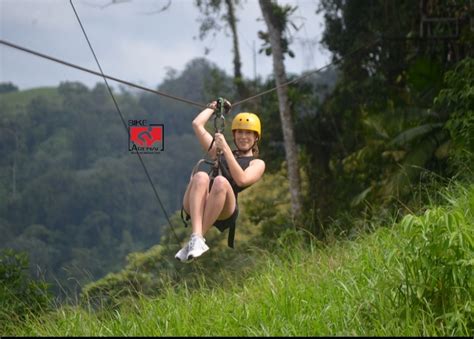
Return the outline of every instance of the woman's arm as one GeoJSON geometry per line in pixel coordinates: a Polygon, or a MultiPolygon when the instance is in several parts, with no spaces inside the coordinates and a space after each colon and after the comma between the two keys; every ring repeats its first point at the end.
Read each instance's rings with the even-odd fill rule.
{"type": "Polygon", "coordinates": [[[240,187],[246,187],[253,184],[259,180],[262,176],[265,170],[265,164],[263,160],[259,159],[255,159],[251,161],[248,167],[244,170],[242,169],[235,158],[229,145],[225,141],[225,137],[221,134],[216,134],[216,143],[222,148],[224,156],[228,164],[230,173],[235,183],[240,187]]]}
{"type": "Polygon", "coordinates": [[[209,155],[213,160],[216,156],[216,147],[215,143],[209,151],[208,150],[210,145],[211,145],[213,138],[211,134],[204,127],[206,123],[212,115],[217,104],[214,100],[209,106],[211,107],[205,109],[199,113],[193,121],[192,124],[193,129],[202,147],[208,152],[209,155]]]}

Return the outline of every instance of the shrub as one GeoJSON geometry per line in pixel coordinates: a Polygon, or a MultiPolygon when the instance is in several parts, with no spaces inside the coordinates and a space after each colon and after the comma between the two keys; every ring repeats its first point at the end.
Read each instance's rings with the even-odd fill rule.
{"type": "Polygon", "coordinates": [[[0,331],[3,331],[10,326],[22,321],[30,314],[37,314],[45,310],[49,309],[51,301],[51,295],[48,289],[48,285],[42,281],[35,281],[30,278],[28,272],[28,266],[29,264],[27,254],[23,252],[16,252],[10,249],[5,249],[0,254],[0,331]]]}
{"type": "Polygon", "coordinates": [[[420,312],[430,314],[438,323],[450,333],[465,333],[474,327],[474,303],[473,299],[474,291],[474,213],[474,185],[465,194],[466,199],[454,206],[444,207],[436,207],[429,209],[422,216],[406,215],[401,223],[404,234],[396,258],[400,266],[396,280],[401,282],[397,292],[397,307],[404,311],[406,316],[420,312]]]}
{"type": "Polygon", "coordinates": [[[446,73],[444,80],[446,84],[434,101],[435,107],[448,112],[449,118],[445,126],[449,131],[453,145],[453,157],[457,164],[461,164],[467,161],[472,162],[474,158],[473,152],[474,148],[474,108],[473,104],[474,100],[474,59],[470,58],[466,58],[457,64],[455,69],[446,73]]]}

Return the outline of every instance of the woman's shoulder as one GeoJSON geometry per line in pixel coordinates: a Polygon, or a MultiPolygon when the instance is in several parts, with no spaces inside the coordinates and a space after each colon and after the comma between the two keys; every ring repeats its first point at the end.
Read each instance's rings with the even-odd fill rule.
{"type": "Polygon", "coordinates": [[[265,162],[261,159],[259,158],[255,158],[251,160],[250,159],[249,165],[252,164],[250,165],[254,165],[256,164],[265,166],[265,162]]]}
{"type": "Polygon", "coordinates": [[[262,159],[254,157],[253,155],[247,156],[243,156],[239,155],[238,151],[234,151],[233,153],[235,158],[240,162],[241,161],[247,162],[248,160],[248,165],[253,165],[257,164],[261,166],[261,165],[265,166],[265,162],[262,159]]]}

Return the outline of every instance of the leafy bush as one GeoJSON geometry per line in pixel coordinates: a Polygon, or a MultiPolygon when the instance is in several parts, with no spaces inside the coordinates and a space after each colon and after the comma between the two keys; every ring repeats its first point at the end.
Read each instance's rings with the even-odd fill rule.
{"type": "Polygon", "coordinates": [[[466,58],[459,63],[454,70],[447,72],[444,79],[447,86],[440,91],[439,95],[435,98],[434,102],[437,108],[447,111],[449,114],[449,119],[446,124],[446,127],[450,133],[454,147],[453,159],[459,163],[474,160],[473,154],[474,146],[474,79],[474,59],[470,58],[466,58]]]}
{"type": "Polygon", "coordinates": [[[436,207],[429,209],[422,216],[406,215],[401,223],[404,233],[396,258],[400,266],[396,280],[401,282],[397,292],[397,307],[409,316],[419,312],[429,314],[438,321],[440,325],[454,332],[466,333],[466,330],[474,328],[474,227],[474,186],[464,190],[463,199],[449,199],[454,205],[446,207],[436,207]]]}
{"type": "Polygon", "coordinates": [[[48,286],[45,282],[31,280],[27,272],[28,268],[28,258],[26,253],[20,252],[16,252],[10,249],[6,249],[1,252],[0,257],[0,331],[4,330],[15,323],[26,319],[29,314],[37,314],[50,308],[51,296],[48,290],[48,286]]]}

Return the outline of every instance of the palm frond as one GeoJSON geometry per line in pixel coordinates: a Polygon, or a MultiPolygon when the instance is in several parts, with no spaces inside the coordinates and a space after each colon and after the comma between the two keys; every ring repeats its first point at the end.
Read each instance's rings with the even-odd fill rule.
{"type": "Polygon", "coordinates": [[[398,135],[388,143],[388,146],[400,146],[405,145],[413,141],[417,138],[421,137],[441,128],[442,128],[443,124],[441,123],[427,123],[429,124],[424,124],[404,131],[398,135]]]}

